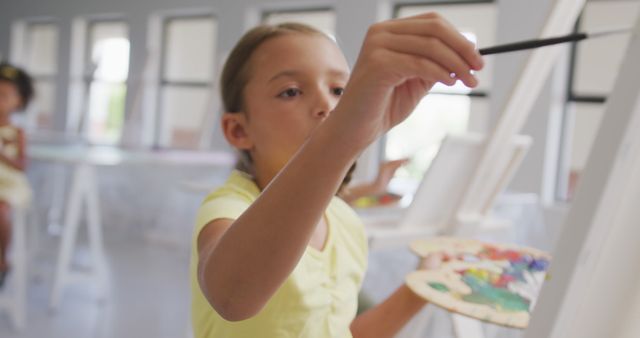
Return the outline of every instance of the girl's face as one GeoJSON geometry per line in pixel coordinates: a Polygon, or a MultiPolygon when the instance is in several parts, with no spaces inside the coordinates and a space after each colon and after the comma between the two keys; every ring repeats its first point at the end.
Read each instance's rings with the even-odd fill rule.
{"type": "Polygon", "coordinates": [[[244,91],[245,117],[245,130],[250,145],[249,149],[257,174],[272,178],[288,161],[311,134],[316,127],[325,120],[336,105],[348,80],[349,68],[346,59],[336,44],[324,36],[296,33],[292,33],[268,40],[255,51],[250,60],[249,79],[244,91]]]}
{"type": "Polygon", "coordinates": [[[21,99],[18,90],[14,84],[10,82],[6,81],[0,81],[0,117],[7,116],[13,112],[19,109],[21,105],[21,99]]]}

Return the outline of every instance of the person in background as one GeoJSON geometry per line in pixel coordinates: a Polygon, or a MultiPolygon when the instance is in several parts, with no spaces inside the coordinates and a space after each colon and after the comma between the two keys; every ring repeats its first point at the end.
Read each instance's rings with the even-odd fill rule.
{"type": "Polygon", "coordinates": [[[25,175],[26,159],[26,143],[24,130],[12,124],[11,115],[25,110],[34,95],[33,83],[31,77],[23,70],[7,63],[0,63],[0,289],[3,284],[10,269],[10,265],[7,259],[7,254],[11,238],[11,215],[14,208],[26,205],[31,197],[31,190],[25,175]]]}
{"type": "Polygon", "coordinates": [[[401,159],[397,160],[385,161],[380,164],[377,175],[373,181],[352,186],[347,185],[343,188],[339,195],[344,201],[353,206],[357,206],[358,199],[369,197],[376,197],[385,196],[388,192],[388,186],[396,171],[402,166],[408,163],[409,159],[401,159]]]}

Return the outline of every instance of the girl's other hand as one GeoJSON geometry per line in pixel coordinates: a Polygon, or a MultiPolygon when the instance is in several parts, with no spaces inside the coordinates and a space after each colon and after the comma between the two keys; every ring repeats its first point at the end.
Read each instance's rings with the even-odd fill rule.
{"type": "Polygon", "coordinates": [[[372,183],[372,189],[375,194],[382,194],[386,192],[388,188],[390,182],[393,177],[398,169],[409,162],[409,159],[400,159],[398,160],[386,161],[380,164],[377,176],[372,183]]]}
{"type": "Polygon", "coordinates": [[[479,83],[471,71],[483,68],[483,61],[475,46],[437,13],[428,13],[412,17],[390,20],[375,24],[368,31],[348,84],[334,114],[338,125],[344,127],[349,139],[345,140],[364,148],[382,134],[405,119],[413,110],[422,97],[438,82],[451,86],[458,80],[470,87],[475,87],[479,83]]]}
{"type": "Polygon", "coordinates": [[[442,252],[438,253],[433,253],[423,258],[421,258],[416,269],[419,270],[432,270],[439,269],[442,264],[450,260],[449,254],[442,252]]]}

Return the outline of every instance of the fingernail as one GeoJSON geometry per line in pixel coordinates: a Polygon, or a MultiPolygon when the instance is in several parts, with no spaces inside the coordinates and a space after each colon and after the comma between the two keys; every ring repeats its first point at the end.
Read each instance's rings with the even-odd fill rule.
{"type": "Polygon", "coordinates": [[[484,61],[481,55],[477,53],[476,54],[476,70],[478,70],[482,69],[484,65],[484,61]]]}
{"type": "Polygon", "coordinates": [[[472,74],[470,74],[469,81],[468,80],[469,84],[467,84],[471,87],[476,87],[478,84],[478,79],[472,74]]]}

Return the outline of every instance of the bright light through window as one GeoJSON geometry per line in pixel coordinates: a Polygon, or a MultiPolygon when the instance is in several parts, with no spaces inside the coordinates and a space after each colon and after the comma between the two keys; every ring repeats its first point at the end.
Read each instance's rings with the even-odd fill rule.
{"type": "MultiPolygon", "coordinates": [[[[410,163],[398,170],[390,188],[402,193],[410,193],[422,178],[439,150],[442,139],[449,133],[464,133],[469,130],[480,131],[485,125],[485,119],[488,115],[486,94],[491,87],[491,60],[488,59],[484,69],[476,74],[480,82],[478,87],[473,90],[458,80],[454,86],[447,86],[439,83],[435,84],[428,95],[423,98],[409,118],[387,133],[385,141],[385,159],[390,160],[409,157],[410,163]]],[[[431,12],[437,12],[459,30],[468,40],[477,45],[488,46],[495,43],[495,28],[496,6],[492,3],[457,3],[453,4],[439,3],[438,4],[404,5],[397,7],[396,17],[406,17],[431,12]]]]}
{"type": "Polygon", "coordinates": [[[420,180],[423,174],[430,165],[439,148],[440,143],[447,133],[461,133],[467,130],[471,100],[467,95],[432,94],[427,96],[419,103],[414,112],[410,117],[387,134],[386,155],[388,159],[411,158],[410,163],[399,170],[397,176],[410,179],[420,180]]]}
{"type": "Polygon", "coordinates": [[[123,38],[108,38],[97,43],[94,49],[93,61],[97,68],[95,74],[95,79],[112,82],[123,82],[127,79],[129,63],[129,50],[130,46],[128,40],[123,38]]]}
{"type": "Polygon", "coordinates": [[[118,142],[122,133],[125,112],[126,84],[129,67],[129,58],[130,48],[127,29],[125,23],[115,22],[108,22],[102,23],[98,22],[91,26],[90,44],[91,48],[87,68],[89,93],[87,122],[85,120],[85,129],[88,139],[91,143],[112,145],[118,142]]]}

